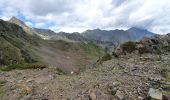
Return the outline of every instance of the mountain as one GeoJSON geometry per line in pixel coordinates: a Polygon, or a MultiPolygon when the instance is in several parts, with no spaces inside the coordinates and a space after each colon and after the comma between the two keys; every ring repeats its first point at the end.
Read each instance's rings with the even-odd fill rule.
{"type": "Polygon", "coordinates": [[[58,33],[58,34],[53,31],[49,29],[42,29],[36,28],[32,28],[28,26],[22,21],[16,18],[17,17],[12,17],[9,21],[10,23],[14,23],[22,27],[24,30],[25,31],[29,34],[34,35],[36,35],[42,38],[42,39],[49,40],[62,40],[70,42],[75,42],[80,41],[78,42],[82,41],[87,40],[79,34],[80,35],[76,34],[66,34],[63,32],[58,33]]]}
{"type": "Polygon", "coordinates": [[[27,33],[32,35],[36,35],[42,38],[43,39],[50,39],[54,34],[55,36],[55,32],[52,31],[47,29],[44,29],[32,28],[28,26],[22,21],[15,17],[13,17],[8,21],[11,23],[17,24],[18,25],[23,28],[26,33],[27,31],[27,33]]]}
{"type": "Polygon", "coordinates": [[[146,36],[147,37],[149,37],[155,35],[154,33],[147,31],[149,30],[137,28],[135,27],[133,27],[127,30],[127,32],[128,32],[131,37],[132,35],[131,39],[132,37],[132,40],[139,40],[146,36]]]}
{"type": "Polygon", "coordinates": [[[107,30],[109,31],[105,30],[96,29],[94,30],[88,30],[82,33],[83,36],[92,40],[96,40],[100,41],[111,42],[115,44],[116,43],[122,43],[128,41],[136,41],[141,39],[145,37],[145,36],[148,37],[152,36],[155,34],[146,30],[141,29],[133,27],[134,28],[131,28],[125,31],[126,30],[117,30],[119,29],[113,30],[107,30]]]}
{"type": "MultiPolygon", "coordinates": [[[[89,65],[98,59],[99,56],[103,55],[104,52],[102,48],[94,44],[90,43],[70,42],[62,40],[48,40],[40,38],[37,34],[39,34],[37,31],[35,34],[31,34],[24,30],[24,26],[20,26],[16,24],[6,21],[0,20],[0,44],[1,42],[0,49],[0,71],[3,65],[8,67],[4,67],[8,69],[19,68],[23,66],[18,64],[33,64],[35,63],[44,64],[51,67],[61,68],[64,72],[68,72],[69,73],[75,69],[84,68],[88,65],[89,65]]],[[[46,32],[51,32],[53,31],[45,30],[37,30],[39,31],[43,31],[41,34],[45,31],[46,32]]]]}
{"type": "Polygon", "coordinates": [[[14,23],[22,27],[28,27],[24,22],[20,20],[13,16],[9,21],[9,22],[14,23]]]}
{"type": "Polygon", "coordinates": [[[22,21],[16,18],[17,17],[12,17],[9,21],[9,22],[14,23],[22,27],[26,33],[33,35],[39,36],[41,38],[45,40],[60,40],[72,43],[78,42],[81,43],[92,43],[97,45],[101,47],[107,51],[109,53],[113,51],[119,44],[129,41],[138,41],[145,37],[149,37],[155,35],[155,34],[144,29],[140,29],[140,28],[133,27],[127,30],[117,30],[119,29],[111,30],[102,30],[100,29],[88,30],[84,32],[80,33],[76,32],[72,33],[61,32],[57,33],[49,29],[46,29],[32,28],[28,26],[22,21]]]}
{"type": "Polygon", "coordinates": [[[49,29],[45,29],[31,28],[26,25],[25,24],[25,23],[15,17],[12,17],[9,21],[9,22],[14,23],[22,27],[27,33],[37,35],[43,39],[52,40],[63,40],[69,42],[82,42],[87,43],[92,42],[98,45],[101,45],[105,47],[109,45],[117,45],[124,42],[129,41],[136,41],[140,40],[145,37],[149,37],[154,35],[154,33],[147,31],[148,30],[133,27],[127,30],[117,30],[119,29],[113,30],[99,30],[101,29],[88,30],[82,33],[75,32],[73,33],[69,33],[61,32],[57,33],[49,29]]]}
{"type": "Polygon", "coordinates": [[[29,34],[33,35],[37,35],[33,28],[32,28],[28,26],[22,21],[16,18],[17,17],[13,17],[8,21],[11,23],[17,24],[18,25],[24,29],[24,31],[28,33],[29,34]]]}

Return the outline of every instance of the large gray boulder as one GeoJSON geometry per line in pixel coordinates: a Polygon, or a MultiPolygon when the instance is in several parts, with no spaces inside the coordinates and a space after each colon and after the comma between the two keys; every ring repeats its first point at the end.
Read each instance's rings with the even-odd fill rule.
{"type": "Polygon", "coordinates": [[[162,100],[163,95],[162,92],[161,93],[158,89],[150,88],[148,94],[148,96],[152,99],[150,100],[154,99],[158,100],[162,100]]]}

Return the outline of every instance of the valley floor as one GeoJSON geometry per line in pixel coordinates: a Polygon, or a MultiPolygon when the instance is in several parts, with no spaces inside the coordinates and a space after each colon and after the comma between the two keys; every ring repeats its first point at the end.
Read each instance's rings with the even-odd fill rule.
{"type": "Polygon", "coordinates": [[[119,58],[114,58],[111,60],[105,62],[101,65],[97,65],[97,66],[93,68],[87,69],[83,72],[77,75],[59,75],[57,68],[46,68],[42,70],[35,69],[33,70],[15,70],[7,72],[0,72],[0,99],[3,100],[117,100],[121,99],[128,100],[141,100],[145,99],[149,96],[154,98],[158,98],[163,95],[164,98],[170,98],[170,54],[162,55],[161,56],[157,55],[147,54],[139,56],[131,54],[133,55],[127,55],[123,57],[119,58]]]}

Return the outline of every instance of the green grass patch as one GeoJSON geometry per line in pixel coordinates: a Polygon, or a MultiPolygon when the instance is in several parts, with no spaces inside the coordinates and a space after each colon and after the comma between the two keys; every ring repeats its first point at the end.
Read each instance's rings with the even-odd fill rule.
{"type": "Polygon", "coordinates": [[[170,52],[170,46],[163,46],[162,49],[163,52],[170,52]]]}
{"type": "Polygon", "coordinates": [[[5,80],[0,80],[0,86],[4,85],[4,84],[8,82],[5,80]]]}
{"type": "Polygon", "coordinates": [[[56,68],[58,76],[59,75],[65,75],[67,73],[65,71],[60,68],[56,68]]]}
{"type": "Polygon", "coordinates": [[[102,48],[92,43],[86,43],[88,44],[82,43],[78,43],[77,45],[78,47],[76,48],[79,48],[83,50],[85,52],[87,56],[93,57],[97,57],[103,54],[104,54],[104,52],[102,48]]]}
{"type": "Polygon", "coordinates": [[[43,69],[47,67],[47,65],[43,64],[35,63],[31,64],[27,63],[24,63],[20,64],[14,64],[6,66],[4,66],[0,67],[0,70],[3,71],[10,71],[16,69],[22,70],[27,69],[43,69]]]}
{"type": "Polygon", "coordinates": [[[73,44],[74,43],[64,41],[62,40],[45,40],[45,41],[47,44],[48,45],[51,47],[64,51],[66,51],[72,48],[73,44]]]}
{"type": "Polygon", "coordinates": [[[4,89],[2,87],[8,82],[5,80],[0,80],[0,97],[2,97],[5,93],[4,89]]]}
{"type": "Polygon", "coordinates": [[[2,95],[5,95],[5,91],[4,90],[0,88],[0,98],[4,96],[2,95]]]}
{"type": "Polygon", "coordinates": [[[105,54],[98,62],[101,64],[105,61],[111,60],[112,58],[113,57],[109,54],[105,54]]]}

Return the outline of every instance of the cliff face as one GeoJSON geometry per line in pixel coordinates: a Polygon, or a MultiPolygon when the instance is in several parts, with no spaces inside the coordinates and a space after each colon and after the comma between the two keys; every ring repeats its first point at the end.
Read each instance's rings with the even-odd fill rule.
{"type": "Polygon", "coordinates": [[[150,37],[146,37],[142,39],[141,40],[136,42],[132,41],[126,42],[118,46],[113,53],[114,54],[116,55],[114,56],[119,56],[124,55],[130,53],[134,53],[141,54],[148,53],[161,54],[167,52],[169,52],[170,50],[170,35],[168,34],[166,35],[157,35],[150,37]]]}

